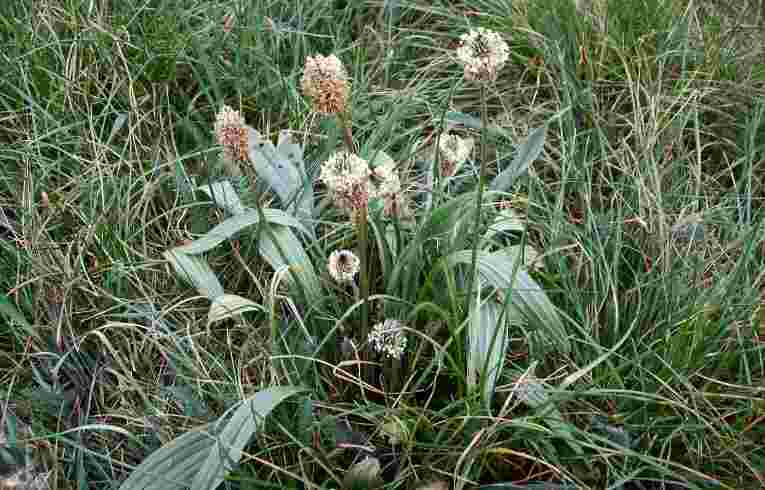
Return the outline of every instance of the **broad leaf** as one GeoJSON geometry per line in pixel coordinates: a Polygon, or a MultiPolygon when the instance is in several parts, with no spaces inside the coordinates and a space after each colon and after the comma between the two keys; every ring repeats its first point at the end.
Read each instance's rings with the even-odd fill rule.
{"type": "Polygon", "coordinates": [[[583,488],[574,484],[563,484],[547,482],[531,482],[520,484],[506,483],[498,483],[480,486],[479,489],[492,490],[580,490],[583,488]]]}
{"type": "Polygon", "coordinates": [[[303,223],[307,229],[312,230],[313,206],[314,196],[312,183],[306,173],[303,158],[303,150],[301,146],[293,142],[288,132],[280,132],[278,146],[274,147],[273,143],[253,128],[249,128],[249,142],[248,155],[259,178],[263,180],[272,188],[279,198],[283,206],[303,223]]]}
{"type": "Polygon", "coordinates": [[[490,238],[496,234],[500,234],[514,232],[522,233],[525,228],[524,220],[511,208],[506,208],[498,212],[493,222],[489,227],[485,235],[485,238],[490,238]]]}
{"type": "MultiPolygon", "coordinates": [[[[490,253],[485,251],[478,251],[477,260],[477,270],[483,282],[502,290],[506,290],[510,301],[523,315],[528,325],[539,330],[540,335],[534,336],[530,340],[544,343],[548,341],[562,352],[570,352],[570,343],[563,324],[556,309],[540,286],[531,278],[525,268],[516,265],[518,259],[518,247],[510,247],[507,252],[490,253]]],[[[471,265],[471,250],[463,250],[449,255],[446,259],[450,266],[461,264],[471,265]]],[[[545,345],[541,345],[542,350],[547,350],[545,345]]]]}
{"type": "Polygon", "coordinates": [[[208,312],[208,326],[213,323],[217,322],[235,315],[238,315],[248,311],[255,311],[266,312],[264,307],[250,300],[234,294],[225,294],[215,298],[208,312]]]}
{"type": "Polygon", "coordinates": [[[241,201],[231,182],[227,180],[223,180],[207,185],[198,188],[209,196],[219,206],[225,209],[234,215],[244,214],[247,210],[241,201]]]}
{"type": "Polygon", "coordinates": [[[274,387],[259,392],[238,406],[229,420],[224,417],[216,423],[208,425],[189,431],[163,446],[144,460],[120,486],[120,490],[179,490],[191,487],[198,490],[215,490],[231,470],[233,465],[238,464],[244,447],[260,427],[263,419],[286,398],[305,390],[294,387],[274,387]]]}
{"type": "Polygon", "coordinates": [[[214,490],[239,461],[245,446],[262,425],[263,419],[282,402],[287,398],[306,390],[300,388],[288,386],[286,387],[273,387],[259,392],[239,406],[225,426],[191,484],[191,488],[202,490],[214,490]]]}
{"type": "Polygon", "coordinates": [[[511,187],[517,178],[525,173],[530,165],[541,153],[543,149],[546,136],[547,125],[536,129],[531,133],[526,141],[521,145],[509,167],[505,169],[493,179],[489,187],[491,191],[508,191],[511,187]]]}
{"type": "Polygon", "coordinates": [[[207,458],[216,441],[207,431],[208,426],[204,426],[185,433],[154,452],[143,461],[120,486],[120,490],[182,490],[188,488],[200,466],[207,458]]]}
{"type": "MultiPolygon", "coordinates": [[[[480,130],[483,126],[481,119],[471,115],[456,111],[450,111],[446,113],[446,123],[447,129],[457,126],[463,126],[468,128],[480,130]]],[[[502,128],[496,125],[490,124],[487,128],[488,135],[492,137],[498,137],[504,139],[511,139],[509,134],[502,128]]]]}
{"type": "MultiPolygon", "coordinates": [[[[307,234],[308,232],[299,221],[282,211],[274,209],[263,209],[263,214],[270,225],[266,229],[260,230],[258,242],[260,253],[275,271],[287,265],[299,279],[311,299],[317,299],[321,293],[321,288],[314,268],[301,243],[288,227],[296,228],[307,234]],[[280,247],[284,254],[279,251],[280,247]]],[[[178,256],[190,256],[205,253],[249,226],[260,223],[261,218],[258,210],[247,210],[244,214],[234,215],[215,227],[203,236],[190,244],[175,248],[166,254],[173,253],[178,256]]],[[[287,280],[292,282],[293,276],[288,275],[287,280]]],[[[209,267],[205,264],[206,270],[213,274],[209,267]]]]}
{"type": "Polygon", "coordinates": [[[200,294],[207,297],[213,302],[216,298],[224,294],[223,288],[215,275],[207,263],[203,258],[182,253],[174,249],[163,253],[163,255],[173,267],[177,274],[193,284],[200,294]]]}
{"type": "MultiPolygon", "coordinates": [[[[201,237],[190,244],[175,248],[174,251],[186,254],[195,255],[207,252],[226,240],[232,237],[246,228],[260,222],[260,214],[258,210],[248,210],[243,214],[235,215],[225,220],[216,226],[201,237]]],[[[306,234],[309,232],[294,218],[282,211],[274,209],[263,209],[262,212],[267,222],[280,225],[294,227],[306,234]]]]}
{"type": "MultiPolygon", "coordinates": [[[[482,398],[486,405],[490,407],[497,379],[504,366],[505,352],[508,344],[507,323],[507,316],[502,314],[502,305],[493,299],[482,302],[480,301],[480,286],[476,291],[476,300],[471,303],[470,321],[468,326],[467,375],[468,385],[475,390],[482,382],[483,386],[482,398]]],[[[508,308],[514,308],[510,304],[508,308]]]]}

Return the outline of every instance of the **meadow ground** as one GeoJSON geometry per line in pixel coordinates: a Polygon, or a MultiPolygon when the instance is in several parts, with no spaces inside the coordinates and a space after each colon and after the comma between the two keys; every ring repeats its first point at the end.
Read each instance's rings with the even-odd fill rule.
{"type": "Polygon", "coordinates": [[[592,489],[764,488],[765,471],[765,4],[754,0],[375,0],[131,0],[17,0],[0,4],[0,488],[213,488],[592,489]],[[497,55],[497,71],[478,81],[464,75],[465,56],[497,55]],[[510,50],[485,32],[472,54],[461,51],[473,41],[459,37],[480,27],[498,33],[510,50]],[[329,70],[317,55],[335,55],[347,72],[329,70]]]}

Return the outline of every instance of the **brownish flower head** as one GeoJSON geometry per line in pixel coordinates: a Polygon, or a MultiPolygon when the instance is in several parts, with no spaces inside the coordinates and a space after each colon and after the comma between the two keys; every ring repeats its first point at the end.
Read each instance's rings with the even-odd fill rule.
{"type": "Polygon", "coordinates": [[[218,113],[214,127],[217,141],[223,147],[224,153],[224,158],[230,161],[245,161],[248,157],[248,131],[244,119],[238,111],[234,111],[231,107],[224,105],[220,112],[218,113]]]}
{"type": "Polygon", "coordinates": [[[315,111],[325,114],[335,114],[344,112],[346,108],[350,87],[347,74],[340,60],[334,55],[327,56],[317,55],[313,57],[307,57],[305,64],[304,72],[301,82],[301,87],[304,94],[311,99],[315,111]]]}

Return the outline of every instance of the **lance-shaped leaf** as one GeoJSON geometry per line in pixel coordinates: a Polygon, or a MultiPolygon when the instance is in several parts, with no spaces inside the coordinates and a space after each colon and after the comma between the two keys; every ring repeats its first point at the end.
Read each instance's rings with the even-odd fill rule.
{"type": "Polygon", "coordinates": [[[545,125],[532,131],[527,140],[519,148],[509,167],[500,172],[492,181],[489,187],[490,191],[508,191],[518,177],[524,174],[530,165],[541,153],[543,149],[546,135],[547,126],[545,125]]]}
{"type": "Polygon", "coordinates": [[[224,416],[218,422],[189,431],[158,449],[143,461],[120,486],[120,490],[170,490],[190,488],[201,490],[215,490],[231,470],[240,460],[244,447],[262,425],[262,420],[287,398],[305,390],[295,387],[274,387],[259,392],[236,407],[229,420],[224,416]]]}
{"type": "MultiPolygon", "coordinates": [[[[510,302],[520,311],[529,326],[537,329],[542,335],[533,336],[531,340],[551,343],[555,347],[562,352],[570,352],[570,343],[563,324],[554,305],[550,301],[544,291],[529,275],[525,268],[516,264],[520,258],[520,247],[511,247],[504,252],[492,253],[484,251],[478,251],[477,260],[477,270],[483,282],[502,290],[507,290],[510,302]]],[[[450,266],[461,264],[471,265],[471,250],[463,250],[449,255],[446,259],[450,266]]],[[[543,351],[546,346],[542,344],[543,351]]]]}
{"type": "MultiPolygon", "coordinates": [[[[482,384],[483,389],[482,393],[484,404],[490,406],[497,380],[504,366],[505,353],[508,343],[507,326],[508,322],[507,313],[502,316],[502,305],[493,299],[480,301],[480,286],[476,289],[475,300],[471,304],[470,321],[468,325],[467,374],[468,385],[475,390],[482,384]]],[[[512,315],[515,310],[511,303],[508,307],[512,315]]]]}
{"type": "MultiPolygon", "coordinates": [[[[254,225],[260,223],[261,219],[259,210],[247,210],[245,213],[236,215],[228,218],[213,228],[204,235],[190,244],[178,247],[172,250],[180,253],[194,255],[205,253],[209,251],[224,241],[229,239],[246,228],[254,225]]],[[[302,225],[299,221],[281,210],[273,209],[263,209],[262,212],[266,222],[287,227],[294,227],[307,235],[309,232],[302,225]]]]}
{"type": "MultiPolygon", "coordinates": [[[[308,230],[295,218],[280,210],[272,209],[261,210],[269,229],[262,229],[258,235],[259,252],[275,270],[288,266],[294,275],[287,276],[287,282],[297,278],[311,300],[318,299],[321,294],[321,287],[314,268],[301,243],[290,228],[295,228],[308,235],[308,230]]],[[[261,222],[260,212],[256,210],[249,210],[244,213],[230,217],[190,244],[175,248],[166,254],[171,252],[178,256],[191,256],[204,253],[248,227],[261,222]]],[[[212,274],[210,268],[205,264],[206,269],[212,274]]]]}
{"type": "Polygon", "coordinates": [[[213,323],[249,311],[254,311],[267,312],[264,307],[250,300],[234,294],[225,294],[215,298],[208,312],[208,326],[213,323]]]}
{"type": "Polygon", "coordinates": [[[208,457],[201,466],[190,487],[196,489],[214,490],[239,461],[245,446],[262,425],[264,419],[274,409],[287,398],[304,391],[301,387],[283,386],[285,387],[274,387],[258,392],[251,398],[243,402],[235,411],[216,440],[215,444],[208,453],[208,457]]]}
{"type": "Polygon", "coordinates": [[[243,214],[248,210],[242,203],[236,191],[230,181],[223,180],[199,187],[199,189],[209,196],[220,207],[227,210],[233,215],[243,214]]]}
{"type": "Polygon", "coordinates": [[[277,195],[285,209],[298,218],[312,233],[313,229],[312,225],[314,196],[312,183],[306,173],[303,158],[303,151],[301,146],[293,142],[288,132],[280,133],[277,146],[254,129],[249,127],[249,143],[248,154],[258,176],[270,186],[277,195]]]}
{"type": "Polygon", "coordinates": [[[213,301],[218,297],[224,294],[223,288],[212,270],[203,258],[181,253],[174,249],[163,253],[163,257],[172,265],[176,273],[183,278],[191,283],[201,295],[206,297],[213,301]]]}

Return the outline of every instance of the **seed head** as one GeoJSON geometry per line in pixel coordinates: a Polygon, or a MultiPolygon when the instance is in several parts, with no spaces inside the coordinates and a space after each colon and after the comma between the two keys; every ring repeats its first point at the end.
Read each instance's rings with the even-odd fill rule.
{"type": "Polygon", "coordinates": [[[407,343],[407,339],[403,330],[404,325],[398,320],[387,319],[382,323],[376,324],[368,336],[368,341],[377,352],[383,353],[390,358],[400,359],[406,349],[407,343]]]}
{"type": "Polygon", "coordinates": [[[461,45],[456,50],[457,61],[463,66],[465,80],[482,83],[496,80],[498,71],[503,67],[509,56],[509,48],[507,44],[498,33],[482,28],[478,28],[460,36],[461,45]]]}
{"type": "Polygon", "coordinates": [[[335,114],[345,112],[350,88],[346,71],[341,62],[335,55],[326,56],[317,55],[313,57],[307,57],[301,82],[301,87],[304,94],[311,99],[315,111],[325,114],[335,114]]]}
{"type": "Polygon", "coordinates": [[[230,161],[246,161],[248,157],[248,129],[243,118],[238,111],[234,110],[225,104],[217,115],[214,127],[217,141],[223,148],[224,154],[224,158],[230,161]]]}
{"type": "Polygon", "coordinates": [[[333,279],[339,283],[343,283],[352,282],[355,275],[359,271],[360,261],[358,257],[352,252],[348,250],[334,250],[331,254],[329,258],[328,268],[329,272],[333,279]]]}

